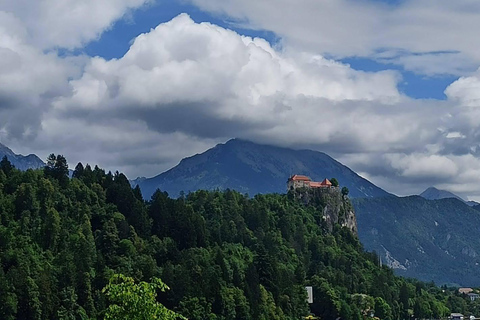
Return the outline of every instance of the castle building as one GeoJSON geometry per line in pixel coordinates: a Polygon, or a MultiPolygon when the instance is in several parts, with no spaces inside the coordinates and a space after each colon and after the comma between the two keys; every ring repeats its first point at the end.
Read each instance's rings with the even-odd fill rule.
{"type": "Polygon", "coordinates": [[[304,175],[292,175],[287,181],[287,186],[288,190],[295,190],[295,189],[304,187],[305,188],[327,188],[332,187],[332,183],[327,179],[325,179],[321,182],[317,182],[313,181],[308,177],[304,175]]]}

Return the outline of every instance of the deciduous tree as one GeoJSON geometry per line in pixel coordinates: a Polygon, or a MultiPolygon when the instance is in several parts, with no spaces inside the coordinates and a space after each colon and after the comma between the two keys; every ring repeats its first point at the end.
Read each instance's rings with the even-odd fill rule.
{"type": "Polygon", "coordinates": [[[157,294],[157,290],[164,292],[169,289],[167,285],[162,282],[160,278],[153,278],[150,283],[146,282],[135,283],[133,278],[119,274],[115,274],[110,280],[108,285],[102,290],[106,295],[111,304],[107,308],[104,319],[109,320],[175,320],[179,318],[186,319],[180,315],[168,309],[160,303],[156,301],[157,294]]]}

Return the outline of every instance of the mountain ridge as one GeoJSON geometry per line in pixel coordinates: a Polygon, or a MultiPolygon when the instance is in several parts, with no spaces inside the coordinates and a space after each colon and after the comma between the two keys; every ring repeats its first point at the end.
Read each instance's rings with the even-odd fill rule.
{"type": "Polygon", "coordinates": [[[415,194],[414,196],[352,199],[352,203],[356,213],[359,237],[365,248],[370,251],[376,251],[382,259],[400,275],[417,278],[426,281],[433,281],[438,284],[469,286],[480,286],[480,280],[477,275],[480,271],[480,242],[472,240],[471,235],[477,234],[480,230],[480,213],[457,198],[447,198],[435,200],[429,200],[415,194]]]}
{"type": "Polygon", "coordinates": [[[8,147],[0,143],[0,159],[6,156],[7,158],[16,168],[24,171],[28,169],[37,169],[45,166],[45,164],[36,154],[31,154],[24,156],[20,154],[16,154],[8,147]]]}
{"type": "Polygon", "coordinates": [[[298,150],[259,144],[245,140],[237,139],[232,139],[223,144],[219,144],[205,152],[182,159],[178,165],[152,178],[138,178],[133,181],[134,185],[138,184],[147,200],[157,188],[176,197],[183,191],[188,193],[199,189],[213,190],[218,189],[234,189],[242,193],[253,195],[261,193],[286,193],[286,180],[293,174],[301,174],[309,176],[313,180],[321,181],[325,178],[335,177],[341,185],[349,188],[351,197],[364,197],[387,196],[391,194],[369,182],[344,165],[324,153],[310,150],[298,150]]]}
{"type": "Polygon", "coordinates": [[[420,196],[428,200],[437,200],[449,198],[454,198],[459,200],[470,206],[480,205],[479,204],[479,203],[475,201],[471,201],[465,200],[459,196],[451,192],[446,190],[438,189],[432,186],[428,188],[419,195],[420,196]]]}

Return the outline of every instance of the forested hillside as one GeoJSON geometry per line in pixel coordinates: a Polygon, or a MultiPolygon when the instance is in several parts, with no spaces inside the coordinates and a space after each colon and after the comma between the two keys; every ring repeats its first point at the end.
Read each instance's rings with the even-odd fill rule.
{"type": "Polygon", "coordinates": [[[427,200],[417,195],[407,197],[388,197],[369,199],[352,199],[353,204],[356,210],[358,224],[359,236],[365,247],[370,250],[374,250],[382,257],[384,262],[396,268],[397,274],[429,281],[434,281],[439,284],[453,284],[461,286],[480,286],[480,243],[476,237],[478,233],[480,224],[480,213],[460,200],[453,198],[449,198],[437,200],[427,200]]]}
{"type": "Polygon", "coordinates": [[[376,254],[364,252],[357,238],[346,228],[335,225],[330,229],[322,214],[329,201],[321,198],[306,205],[296,200],[293,194],[285,195],[271,194],[250,198],[233,191],[215,192],[199,191],[174,199],[157,190],[150,201],[143,201],[139,188],[132,189],[126,177],[120,173],[106,173],[97,167],[77,165],[73,178],[69,180],[66,160],[61,156],[50,156],[46,169],[21,171],[15,169],[4,159],[0,165],[0,319],[102,319],[109,302],[101,291],[115,272],[141,280],[159,277],[172,289],[158,297],[164,305],[191,319],[299,319],[309,313],[304,285],[314,286],[314,300],[310,310],[324,319],[361,319],[372,312],[382,319],[428,318],[446,316],[450,311],[473,312],[476,307],[463,297],[445,293],[433,285],[399,278],[387,267],[380,267],[376,254]]]}

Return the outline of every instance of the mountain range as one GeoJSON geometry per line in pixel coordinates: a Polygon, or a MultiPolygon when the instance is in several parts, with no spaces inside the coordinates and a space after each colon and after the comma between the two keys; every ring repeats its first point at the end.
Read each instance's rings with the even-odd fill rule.
{"type": "MultiPolygon", "coordinates": [[[[391,194],[358,175],[353,171],[324,153],[308,150],[296,150],[258,144],[238,139],[234,139],[204,152],[182,160],[177,166],[152,178],[138,178],[131,183],[140,186],[145,199],[149,199],[157,188],[176,197],[182,193],[202,189],[234,189],[252,196],[261,193],[286,193],[286,179],[293,174],[304,174],[317,181],[334,177],[350,190],[350,197],[356,213],[359,237],[366,250],[377,252],[383,263],[389,265],[399,274],[441,284],[451,284],[467,286],[480,286],[480,241],[476,240],[480,230],[480,206],[469,207],[463,199],[447,191],[429,188],[420,196],[398,197],[391,194]]],[[[44,165],[39,158],[33,155],[25,157],[16,154],[1,144],[0,155],[5,154],[17,168],[23,169],[29,164],[39,167],[44,165]]]]}
{"type": "Polygon", "coordinates": [[[258,144],[252,142],[236,139],[232,139],[224,144],[220,144],[200,154],[181,160],[179,164],[173,168],[152,178],[138,178],[132,182],[139,185],[145,198],[149,198],[157,188],[163,191],[167,191],[171,196],[177,197],[181,191],[187,192],[202,189],[209,190],[230,188],[250,195],[270,193],[285,193],[287,178],[293,174],[300,174],[305,175],[316,181],[334,177],[344,186],[348,188],[350,197],[370,197],[389,196],[389,193],[361,177],[353,171],[324,153],[308,150],[297,150],[258,144]]]}
{"type": "Polygon", "coordinates": [[[39,157],[34,154],[30,154],[25,156],[19,154],[15,154],[11,149],[4,145],[0,143],[0,159],[6,156],[9,161],[18,169],[23,170],[40,168],[45,166],[45,164],[39,157]]]}
{"type": "Polygon", "coordinates": [[[352,199],[357,219],[359,238],[366,249],[370,251],[376,251],[384,263],[390,266],[399,274],[441,284],[472,286],[480,286],[480,242],[477,237],[480,232],[480,212],[456,198],[448,198],[436,200],[428,200],[419,196],[391,197],[352,199]]]}

